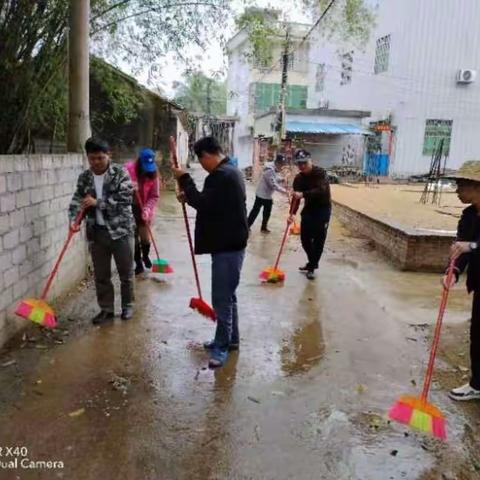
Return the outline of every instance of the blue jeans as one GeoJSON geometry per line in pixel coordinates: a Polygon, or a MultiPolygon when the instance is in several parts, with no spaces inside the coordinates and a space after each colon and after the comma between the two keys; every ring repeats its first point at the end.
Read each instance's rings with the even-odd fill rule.
{"type": "Polygon", "coordinates": [[[245,250],[212,254],[212,304],[217,316],[217,326],[214,341],[217,347],[221,349],[227,349],[230,343],[239,343],[238,316],[236,290],[239,284],[241,270],[245,254],[245,250]]]}

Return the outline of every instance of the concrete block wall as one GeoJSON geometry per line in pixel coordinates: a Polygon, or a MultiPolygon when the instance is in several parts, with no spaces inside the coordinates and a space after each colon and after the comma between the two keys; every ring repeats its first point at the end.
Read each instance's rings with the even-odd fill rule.
{"type": "MultiPolygon", "coordinates": [[[[19,329],[28,322],[15,316],[13,311],[18,301],[27,297],[39,297],[48,275],[68,234],[68,224],[67,209],[76,185],[77,177],[85,167],[83,156],[75,154],[63,155],[30,155],[0,156],[0,346],[19,329]]],[[[83,231],[75,236],[61,266],[48,298],[50,300],[66,292],[87,274],[87,249],[83,231]]]]}
{"type": "Polygon", "coordinates": [[[395,265],[401,270],[431,272],[443,272],[447,265],[450,247],[455,237],[455,232],[421,231],[382,221],[355,210],[338,202],[334,202],[334,213],[341,223],[351,231],[359,234],[373,241],[376,247],[380,251],[395,265]]]}

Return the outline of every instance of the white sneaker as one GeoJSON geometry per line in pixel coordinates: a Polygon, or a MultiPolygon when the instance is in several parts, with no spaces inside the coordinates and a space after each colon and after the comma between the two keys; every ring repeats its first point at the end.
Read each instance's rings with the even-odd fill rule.
{"type": "Polygon", "coordinates": [[[477,390],[471,387],[469,383],[468,383],[460,387],[454,389],[449,392],[449,397],[454,400],[459,401],[463,401],[476,400],[480,399],[480,390],[477,390]]]}

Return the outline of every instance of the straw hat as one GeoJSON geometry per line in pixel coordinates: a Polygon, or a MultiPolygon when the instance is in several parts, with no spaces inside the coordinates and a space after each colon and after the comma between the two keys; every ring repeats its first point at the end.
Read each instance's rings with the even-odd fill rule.
{"type": "Polygon", "coordinates": [[[458,170],[455,174],[445,176],[445,178],[454,179],[461,179],[473,181],[480,182],[480,160],[474,160],[472,161],[468,161],[463,164],[458,170]]]}

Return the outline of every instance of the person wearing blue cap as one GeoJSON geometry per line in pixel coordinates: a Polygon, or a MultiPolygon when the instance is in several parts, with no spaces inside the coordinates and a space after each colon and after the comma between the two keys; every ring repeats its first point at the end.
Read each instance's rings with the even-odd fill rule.
{"type": "Polygon", "coordinates": [[[150,249],[151,245],[147,225],[152,223],[154,218],[157,204],[159,197],[159,177],[155,157],[155,152],[148,148],[144,148],[139,153],[138,160],[130,162],[126,164],[126,169],[129,174],[135,189],[139,195],[135,194],[133,200],[133,212],[136,224],[135,241],[135,274],[137,275],[152,267],[152,263],[149,257],[150,249]],[[138,196],[140,197],[140,203],[139,205],[138,196]]]}

